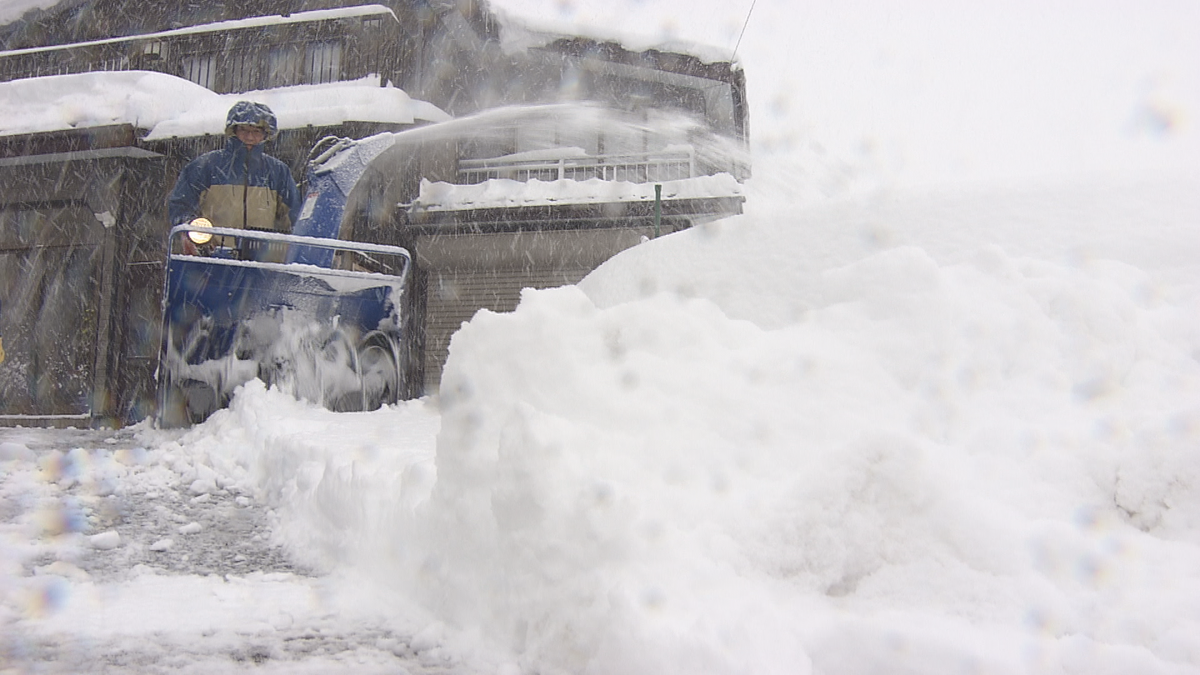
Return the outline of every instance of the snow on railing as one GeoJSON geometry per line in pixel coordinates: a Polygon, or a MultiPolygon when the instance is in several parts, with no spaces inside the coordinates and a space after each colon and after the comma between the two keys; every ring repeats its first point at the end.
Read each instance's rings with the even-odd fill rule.
{"type": "Polygon", "coordinates": [[[580,181],[596,178],[603,180],[643,183],[687,179],[696,176],[694,150],[689,146],[649,152],[594,155],[572,154],[556,158],[531,156],[530,152],[485,159],[459,159],[459,184],[476,184],[492,179],[508,179],[525,182],[531,180],[551,181],[565,179],[580,181]]]}

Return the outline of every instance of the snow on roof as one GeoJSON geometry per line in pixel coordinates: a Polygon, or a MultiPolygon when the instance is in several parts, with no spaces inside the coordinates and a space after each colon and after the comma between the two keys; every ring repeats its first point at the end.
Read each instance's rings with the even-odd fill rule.
{"type": "Polygon", "coordinates": [[[263,91],[221,95],[176,76],[146,71],[116,71],[42,77],[0,83],[0,135],[58,131],[121,124],[148,130],[147,140],[223,133],[226,113],[236,100],[248,99],[265,103],[275,111],[281,129],[329,125],[352,121],[411,124],[417,121],[443,121],[450,116],[427,102],[412,100],[403,90],[380,86],[379,76],[370,76],[356,81],[287,87],[263,91]]]}
{"type": "Polygon", "coordinates": [[[149,129],[161,122],[183,114],[190,108],[219,105],[220,96],[203,87],[178,77],[148,71],[123,71],[119,72],[98,72],[23,79],[0,83],[0,135],[45,132],[119,124],[131,124],[138,128],[149,129]]]}
{"type": "MultiPolygon", "coordinates": [[[[656,198],[654,184],[604,180],[594,178],[582,181],[566,179],[551,181],[532,179],[526,182],[507,179],[491,179],[476,185],[459,185],[422,179],[419,195],[413,206],[420,210],[439,211],[528,206],[552,204],[575,205],[618,202],[652,201],[656,198]]],[[[661,182],[663,199],[683,199],[737,197],[742,195],[742,187],[731,174],[721,174],[661,182]]]]}
{"type": "Polygon", "coordinates": [[[203,24],[145,34],[109,38],[84,42],[19,49],[0,52],[0,57],[50,51],[121,42],[133,39],[148,39],[276,25],[318,21],[350,17],[381,15],[388,15],[396,19],[391,9],[381,5],[364,5],[359,6],[296,12],[287,16],[273,15],[254,17],[203,24]]]}
{"type": "Polygon", "coordinates": [[[252,100],[266,104],[275,112],[280,129],[335,125],[349,121],[372,122],[395,124],[413,124],[419,121],[433,122],[449,120],[451,116],[430,103],[411,99],[406,92],[391,86],[381,87],[379,75],[371,75],[358,80],[314,85],[302,85],[233,94],[217,95],[218,102],[212,105],[198,106],[155,125],[147,136],[146,140],[224,133],[226,112],[237,100],[252,100]]]}
{"type": "Polygon", "coordinates": [[[736,62],[733,50],[682,40],[663,40],[630,31],[620,31],[618,35],[611,25],[602,30],[596,30],[588,23],[556,21],[543,14],[531,15],[521,12],[519,7],[500,7],[493,4],[492,9],[500,25],[501,48],[508,53],[517,53],[545,46],[557,40],[583,38],[604,42],[617,42],[625,49],[636,52],[654,49],[664,52],[694,56],[706,63],[736,62]]]}

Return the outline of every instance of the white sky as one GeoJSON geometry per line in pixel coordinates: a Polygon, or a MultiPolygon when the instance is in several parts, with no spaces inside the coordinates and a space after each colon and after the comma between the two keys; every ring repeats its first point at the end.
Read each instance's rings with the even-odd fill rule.
{"type": "Polygon", "coordinates": [[[57,4],[58,0],[0,0],[0,25],[9,23],[18,19],[27,12],[33,10],[46,8],[57,4]]]}
{"type": "MultiPolygon", "coordinates": [[[[1083,2],[1066,0],[1005,2],[926,0],[897,4],[867,0],[825,1],[757,0],[737,53],[746,68],[751,109],[751,134],[759,168],[772,172],[787,168],[827,180],[889,185],[1116,171],[1128,167],[1196,165],[1200,156],[1200,5],[1185,1],[1123,1],[1083,2]]],[[[492,0],[502,11],[563,30],[620,35],[636,31],[639,40],[681,40],[734,48],[752,0],[614,0],[608,3],[573,0],[492,0]]]]}

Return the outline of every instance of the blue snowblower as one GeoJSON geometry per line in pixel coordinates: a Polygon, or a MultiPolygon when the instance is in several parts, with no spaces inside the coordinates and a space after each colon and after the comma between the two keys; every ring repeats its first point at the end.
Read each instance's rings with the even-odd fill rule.
{"type": "Polygon", "coordinates": [[[158,371],[158,425],[174,427],[198,423],[228,403],[236,387],[257,377],[272,386],[337,411],[371,410],[396,401],[404,390],[402,295],[412,259],[405,248],[336,239],[348,191],[339,189],[326,172],[310,172],[309,194],[293,234],[219,228],[197,221],[171,229],[163,301],[163,334],[158,371]]]}

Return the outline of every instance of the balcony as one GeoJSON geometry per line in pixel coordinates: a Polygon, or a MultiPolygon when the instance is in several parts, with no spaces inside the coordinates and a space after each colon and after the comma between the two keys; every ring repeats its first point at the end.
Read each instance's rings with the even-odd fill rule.
{"type": "Polygon", "coordinates": [[[596,178],[601,180],[644,183],[680,180],[697,176],[694,151],[689,145],[649,152],[591,155],[578,148],[571,148],[526,152],[485,159],[459,159],[459,184],[468,185],[481,183],[491,179],[506,179],[524,182],[537,179],[546,182],[566,179],[580,181],[596,178]]]}

